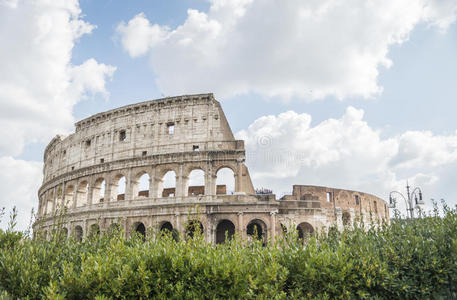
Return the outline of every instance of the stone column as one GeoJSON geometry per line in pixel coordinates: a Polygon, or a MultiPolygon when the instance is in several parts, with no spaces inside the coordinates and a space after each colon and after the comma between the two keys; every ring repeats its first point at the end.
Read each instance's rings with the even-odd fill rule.
{"type": "Polygon", "coordinates": [[[178,233],[179,233],[183,232],[182,227],[181,229],[180,218],[180,213],[178,212],[176,213],[175,214],[175,220],[176,228],[175,228],[178,233]]]}
{"type": "Polygon", "coordinates": [[[342,216],[342,209],[338,207],[337,207],[335,212],[336,214],[336,223],[338,230],[342,230],[344,226],[343,227],[342,216]]]}
{"type": "Polygon", "coordinates": [[[149,198],[155,198],[158,196],[154,193],[157,193],[155,182],[155,168],[154,168],[148,173],[149,177],[149,198]]]}
{"type": "Polygon", "coordinates": [[[57,193],[57,188],[55,187],[51,190],[53,190],[53,197],[52,201],[53,199],[52,212],[54,213],[56,212],[57,204],[56,205],[57,193]]]}
{"type": "Polygon", "coordinates": [[[73,199],[72,207],[74,210],[77,206],[78,196],[78,184],[77,182],[74,186],[73,199]]]}
{"type": "Polygon", "coordinates": [[[92,206],[93,201],[93,197],[94,189],[93,184],[90,184],[88,188],[87,203],[88,206],[92,206]]]}
{"type": "Polygon", "coordinates": [[[243,181],[242,183],[243,177],[243,167],[242,163],[237,162],[236,167],[236,169],[234,173],[235,181],[235,192],[241,192],[244,190],[243,187],[243,181]]]}
{"type": "Polygon", "coordinates": [[[62,208],[65,207],[67,207],[66,198],[66,185],[64,181],[62,184],[62,208]]]}
{"type": "Polygon", "coordinates": [[[175,193],[175,197],[183,197],[183,166],[181,165],[179,165],[176,176],[176,184],[175,193]]]}
{"type": "Polygon", "coordinates": [[[132,169],[130,168],[129,167],[127,175],[125,177],[126,182],[125,187],[124,197],[124,201],[130,201],[134,199],[133,194],[133,184],[134,180],[132,180],[132,169]]]}
{"type": "Polygon", "coordinates": [[[271,228],[271,232],[270,237],[272,242],[274,242],[276,233],[276,214],[279,212],[276,210],[271,212],[270,213],[270,218],[271,228]]]}
{"type": "Polygon", "coordinates": [[[103,202],[106,203],[107,203],[111,202],[112,190],[112,179],[110,178],[105,178],[105,185],[104,198],[103,202]]]}
{"type": "Polygon", "coordinates": [[[240,236],[243,240],[246,238],[245,234],[246,232],[244,224],[244,213],[242,212],[238,212],[238,229],[240,236]]]}
{"type": "Polygon", "coordinates": [[[88,224],[87,219],[84,219],[83,228],[83,239],[87,237],[88,235],[88,224]]]}
{"type": "Polygon", "coordinates": [[[122,224],[120,225],[124,228],[125,236],[126,237],[128,237],[130,233],[130,230],[128,222],[127,217],[123,217],[122,220],[122,224]]]}

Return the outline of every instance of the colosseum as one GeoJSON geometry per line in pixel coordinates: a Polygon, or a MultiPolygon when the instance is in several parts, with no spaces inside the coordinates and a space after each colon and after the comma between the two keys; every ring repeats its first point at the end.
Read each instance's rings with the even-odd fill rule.
{"type": "Polygon", "coordinates": [[[60,208],[65,207],[64,232],[80,240],[91,234],[101,234],[115,227],[123,228],[127,236],[134,231],[144,234],[168,230],[184,235],[192,235],[196,227],[200,227],[206,240],[211,243],[221,243],[237,232],[244,240],[255,234],[265,242],[272,240],[287,228],[296,227],[300,236],[330,226],[341,228],[357,220],[382,222],[389,219],[389,210],[386,201],[372,195],[360,192],[318,186],[294,185],[291,194],[278,199],[271,191],[255,189],[245,162],[244,141],[235,139],[220,104],[211,94],[170,97],[129,105],[94,115],[76,123],[74,133],[67,136],[57,135],[49,144],[44,151],[43,183],[38,192],[39,204],[37,220],[34,225],[35,232],[41,231],[46,236],[57,219],[60,208]]]}

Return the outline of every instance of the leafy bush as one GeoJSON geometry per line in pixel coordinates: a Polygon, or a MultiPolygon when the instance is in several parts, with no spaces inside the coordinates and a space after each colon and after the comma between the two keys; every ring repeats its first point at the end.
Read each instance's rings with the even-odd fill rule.
{"type": "Polygon", "coordinates": [[[27,234],[13,231],[15,221],[10,221],[11,226],[7,231],[0,230],[0,299],[14,299],[18,298],[87,299],[206,298],[243,299],[260,298],[283,299],[294,298],[317,299],[351,298],[404,299],[457,298],[457,211],[446,207],[441,218],[438,213],[413,220],[393,219],[390,225],[374,226],[367,229],[360,225],[327,235],[323,232],[308,238],[304,244],[294,231],[264,248],[260,240],[248,244],[237,237],[228,244],[213,246],[205,242],[201,234],[197,234],[193,239],[176,239],[172,236],[153,235],[145,240],[137,235],[127,240],[122,232],[118,231],[98,237],[89,238],[82,242],[66,239],[56,225],[48,241],[41,237],[30,239],[27,234]]]}

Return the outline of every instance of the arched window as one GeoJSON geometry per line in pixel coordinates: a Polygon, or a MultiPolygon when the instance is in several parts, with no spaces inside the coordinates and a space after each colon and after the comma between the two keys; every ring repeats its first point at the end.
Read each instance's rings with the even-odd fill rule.
{"type": "Polygon", "coordinates": [[[136,233],[140,235],[141,236],[143,240],[145,240],[146,234],[146,229],[144,224],[140,222],[139,222],[135,224],[134,228],[136,233]]]}
{"type": "Polygon", "coordinates": [[[126,177],[121,174],[120,174],[115,177],[114,177],[112,189],[112,196],[114,201],[126,200],[125,199],[126,183],[126,177]]]}
{"type": "Polygon", "coordinates": [[[47,209],[46,213],[48,214],[52,214],[53,213],[53,209],[54,195],[53,191],[51,191],[48,196],[47,203],[47,209]]]}
{"type": "Polygon", "coordinates": [[[63,227],[62,230],[62,235],[64,238],[68,238],[68,229],[65,227],[63,227]]]}
{"type": "Polygon", "coordinates": [[[100,228],[98,224],[92,224],[90,227],[89,234],[92,237],[101,235],[100,234],[100,228]]]}
{"type": "Polygon", "coordinates": [[[254,219],[256,220],[253,220],[249,223],[248,224],[246,228],[247,232],[247,235],[252,239],[257,239],[263,242],[263,245],[266,245],[267,240],[266,235],[267,237],[267,230],[266,226],[264,222],[258,219],[254,219]]]}
{"type": "Polygon", "coordinates": [[[344,226],[346,226],[350,225],[351,219],[350,213],[348,211],[344,211],[342,214],[342,222],[344,226]]]}
{"type": "Polygon", "coordinates": [[[162,235],[171,234],[174,240],[177,241],[178,239],[178,232],[174,229],[172,224],[169,222],[163,222],[160,227],[160,233],[161,231],[162,235]]]}
{"type": "Polygon", "coordinates": [[[77,200],[76,203],[77,207],[79,207],[87,205],[88,199],[88,192],[89,186],[87,181],[84,181],[78,184],[77,196],[77,200]]]}
{"type": "Polygon", "coordinates": [[[144,198],[149,197],[150,179],[150,177],[148,173],[144,173],[139,177],[138,182],[138,190],[137,197],[140,198],[144,198]]]}
{"type": "Polygon", "coordinates": [[[67,207],[71,207],[73,206],[74,196],[74,186],[72,185],[67,185],[65,191],[65,197],[64,202],[65,200],[65,206],[67,207]]]}
{"type": "Polygon", "coordinates": [[[75,225],[74,231],[74,235],[73,233],[75,240],[76,241],[81,242],[83,237],[83,230],[81,226],[77,225],[76,227],[75,225]]]}
{"type": "Polygon", "coordinates": [[[197,220],[191,220],[187,223],[186,230],[186,235],[188,238],[192,238],[196,236],[198,233],[203,234],[203,230],[204,230],[203,226],[201,222],[197,220]]]}
{"type": "Polygon", "coordinates": [[[191,171],[189,175],[187,195],[189,196],[193,196],[204,195],[205,193],[205,173],[203,170],[199,169],[195,169],[191,171]]]}
{"type": "Polygon", "coordinates": [[[223,194],[233,194],[235,190],[235,179],[233,170],[227,167],[223,167],[217,171],[216,188],[216,194],[220,195],[223,194]]]}
{"type": "Polygon", "coordinates": [[[221,220],[217,226],[216,231],[216,244],[218,244],[225,243],[228,239],[228,241],[232,239],[235,233],[235,226],[231,221],[227,220],[221,220]]]}
{"type": "Polygon", "coordinates": [[[98,178],[95,182],[93,187],[92,198],[92,203],[95,204],[104,202],[105,186],[105,182],[104,178],[98,178]]]}
{"type": "Polygon", "coordinates": [[[306,222],[302,222],[297,226],[298,238],[303,240],[310,236],[314,233],[314,229],[312,225],[306,222]]]}
{"type": "Polygon", "coordinates": [[[171,170],[166,173],[165,174],[162,179],[162,191],[158,191],[160,192],[160,197],[175,197],[176,193],[176,173],[171,170]]]}

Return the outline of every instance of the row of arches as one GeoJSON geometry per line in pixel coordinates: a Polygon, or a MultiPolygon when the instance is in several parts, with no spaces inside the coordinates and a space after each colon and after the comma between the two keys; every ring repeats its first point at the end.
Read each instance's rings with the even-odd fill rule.
{"type": "MultiPolygon", "coordinates": [[[[217,224],[215,232],[215,244],[221,244],[225,243],[233,238],[237,229],[234,223],[227,219],[222,219],[217,224]]],[[[261,219],[254,219],[247,224],[246,229],[247,238],[251,240],[254,239],[261,240],[265,246],[267,240],[267,226],[261,219]]],[[[205,229],[202,223],[199,220],[193,219],[188,221],[184,230],[184,236],[187,238],[193,238],[198,233],[205,234],[205,229]]],[[[314,229],[312,225],[306,222],[302,222],[296,228],[299,239],[304,239],[308,236],[314,233],[314,229]]],[[[178,230],[176,230],[170,221],[163,221],[158,228],[162,234],[171,234],[173,238],[177,240],[179,236],[178,230]]],[[[145,239],[146,238],[147,230],[145,224],[141,222],[137,222],[133,224],[131,233],[137,233],[145,239]]],[[[80,225],[76,225],[73,230],[73,236],[76,241],[82,241],[84,235],[83,229],[80,225]]],[[[102,234],[98,224],[92,224],[87,235],[89,237],[102,234]]],[[[120,225],[116,223],[112,223],[108,228],[108,232],[119,230],[120,225]]],[[[65,236],[68,236],[68,228],[63,228],[65,236]]],[[[283,232],[287,232],[286,227],[281,224],[283,232]]]]}
{"type": "MultiPolygon", "coordinates": [[[[76,184],[70,183],[65,185],[65,188],[61,185],[54,189],[49,191],[44,197],[47,201],[40,201],[41,206],[39,211],[43,214],[50,214],[58,207],[81,207],[90,204],[96,204],[108,201],[119,201],[126,200],[126,194],[130,186],[131,200],[154,197],[157,198],[176,197],[178,188],[178,177],[175,171],[170,169],[166,169],[153,178],[151,178],[150,174],[144,170],[136,173],[129,181],[124,174],[116,174],[109,182],[102,176],[95,179],[91,185],[88,180],[82,180],[76,184]],[[106,190],[109,184],[109,191],[106,190]]],[[[189,173],[182,178],[182,196],[199,196],[208,194],[207,175],[203,169],[196,167],[190,169],[189,173]]],[[[222,167],[216,171],[215,180],[215,186],[214,193],[217,195],[232,194],[235,192],[235,174],[231,167],[222,167]]]]}

